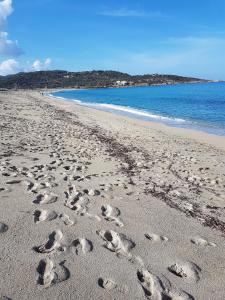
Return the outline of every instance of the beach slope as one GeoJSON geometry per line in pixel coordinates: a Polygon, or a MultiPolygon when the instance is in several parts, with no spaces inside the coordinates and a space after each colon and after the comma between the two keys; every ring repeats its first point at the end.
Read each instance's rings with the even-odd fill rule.
{"type": "Polygon", "coordinates": [[[186,299],[224,299],[225,259],[224,247],[225,243],[225,138],[187,130],[167,127],[163,125],[135,120],[44,96],[32,91],[0,92],[0,271],[0,299],[186,299]]]}

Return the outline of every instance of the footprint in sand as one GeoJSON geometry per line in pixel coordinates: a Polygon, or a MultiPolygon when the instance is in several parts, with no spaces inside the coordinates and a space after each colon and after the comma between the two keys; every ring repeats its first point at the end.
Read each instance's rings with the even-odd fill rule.
{"type": "Polygon", "coordinates": [[[91,178],[91,176],[87,175],[88,176],[84,176],[72,175],[71,177],[70,175],[70,180],[77,181],[77,182],[81,182],[85,180],[89,181],[91,178]]]}
{"type": "Polygon", "coordinates": [[[157,234],[147,233],[146,232],[145,236],[147,239],[153,242],[158,243],[163,242],[167,242],[169,239],[167,237],[158,235],[157,234]]]}
{"type": "Polygon", "coordinates": [[[100,195],[100,191],[95,189],[91,189],[88,191],[88,195],[91,196],[99,196],[100,195]]]}
{"type": "Polygon", "coordinates": [[[8,230],[8,226],[4,223],[0,222],[0,233],[4,233],[8,230]]]}
{"type": "Polygon", "coordinates": [[[65,262],[67,262],[65,260],[59,263],[59,267],[56,267],[56,271],[57,277],[56,283],[59,283],[65,281],[70,278],[70,273],[69,269],[65,266],[65,262]]]}
{"type": "Polygon", "coordinates": [[[210,242],[207,240],[201,237],[195,237],[191,239],[191,242],[196,245],[205,247],[206,246],[216,247],[217,245],[214,243],[210,242]]]}
{"type": "Polygon", "coordinates": [[[74,196],[68,197],[70,198],[65,201],[64,205],[72,210],[77,211],[75,212],[79,215],[85,215],[85,214],[87,211],[87,204],[89,203],[89,199],[88,198],[84,198],[80,192],[76,192],[74,196]]]}
{"type": "Polygon", "coordinates": [[[116,288],[117,286],[117,285],[113,280],[109,279],[107,279],[99,278],[98,281],[99,286],[103,288],[108,291],[110,291],[116,288]]]}
{"type": "Polygon", "coordinates": [[[137,273],[137,276],[140,283],[145,294],[146,298],[151,299],[163,299],[162,291],[161,291],[162,289],[159,278],[151,274],[148,270],[144,269],[143,270],[139,270],[137,273]]]}
{"type": "Polygon", "coordinates": [[[84,202],[83,194],[79,191],[77,189],[74,184],[73,186],[69,186],[69,188],[68,190],[64,192],[66,197],[65,206],[69,207],[69,208],[73,209],[76,203],[83,202],[84,202]]]}
{"type": "Polygon", "coordinates": [[[2,174],[1,175],[6,177],[10,177],[12,175],[10,173],[6,172],[2,172],[2,174]]]}
{"type": "Polygon", "coordinates": [[[36,193],[40,191],[41,190],[49,189],[57,186],[59,184],[53,183],[51,183],[47,181],[46,182],[36,183],[34,185],[31,189],[30,191],[34,193],[36,193]]]}
{"type": "Polygon", "coordinates": [[[33,203],[38,204],[50,204],[56,202],[58,198],[58,196],[52,193],[43,193],[45,194],[41,194],[37,195],[36,199],[33,202],[33,203]]]}
{"type": "Polygon", "coordinates": [[[60,242],[63,236],[62,232],[59,230],[55,230],[57,231],[53,231],[49,236],[49,237],[48,241],[44,244],[34,248],[35,251],[41,253],[50,253],[56,250],[60,247],[60,242]]]}
{"type": "Polygon", "coordinates": [[[76,239],[72,244],[72,245],[75,249],[75,253],[78,255],[86,254],[87,253],[92,251],[93,249],[93,245],[91,241],[84,238],[78,238],[80,239],[76,239]]]}
{"type": "Polygon", "coordinates": [[[37,283],[44,286],[46,288],[50,287],[51,285],[65,281],[70,278],[70,273],[69,269],[65,266],[65,261],[60,262],[59,265],[55,266],[54,265],[53,261],[48,258],[40,261],[40,262],[37,269],[38,275],[37,283]]]}
{"type": "Polygon", "coordinates": [[[45,221],[51,221],[57,218],[58,216],[58,215],[55,211],[39,210],[35,210],[33,214],[34,216],[34,222],[37,223],[45,221]]]}
{"type": "Polygon", "coordinates": [[[63,168],[67,171],[74,169],[73,168],[73,166],[63,166],[63,168]]]}
{"type": "Polygon", "coordinates": [[[37,269],[38,275],[39,273],[37,283],[44,286],[46,288],[50,287],[51,285],[55,283],[56,279],[56,273],[53,271],[54,267],[53,261],[48,258],[46,259],[41,260],[37,269]]]}
{"type": "Polygon", "coordinates": [[[130,251],[135,247],[135,243],[129,238],[125,235],[121,233],[118,233],[114,231],[110,230],[104,231],[105,230],[96,231],[98,232],[96,233],[105,241],[105,245],[104,246],[111,251],[114,252],[118,255],[129,256],[130,251]]]}
{"type": "Polygon", "coordinates": [[[119,285],[111,279],[107,278],[106,279],[100,278],[98,280],[98,285],[102,288],[106,290],[108,292],[113,291],[111,290],[115,290],[123,294],[127,294],[128,292],[128,287],[125,285],[119,285]]]}
{"type": "Polygon", "coordinates": [[[69,186],[67,191],[64,192],[67,200],[68,199],[69,199],[73,197],[74,196],[76,196],[77,190],[75,186],[76,185],[71,185],[73,186],[69,186]]]}
{"type": "Polygon", "coordinates": [[[25,180],[22,182],[23,184],[26,188],[28,192],[32,191],[32,190],[35,185],[32,181],[28,180],[25,180]]]}
{"type": "Polygon", "coordinates": [[[66,226],[71,226],[75,224],[75,221],[70,219],[70,217],[66,214],[62,213],[64,214],[60,214],[59,217],[64,223],[66,226]]]}
{"type": "Polygon", "coordinates": [[[152,274],[146,269],[142,269],[137,272],[137,275],[139,282],[141,285],[147,299],[155,300],[158,299],[182,300],[195,300],[192,296],[185,292],[180,290],[172,289],[171,284],[167,278],[163,277],[163,281],[158,277],[152,274]]]}
{"type": "Polygon", "coordinates": [[[9,180],[11,181],[7,181],[6,184],[10,185],[17,184],[21,183],[21,180],[9,180]]]}
{"type": "Polygon", "coordinates": [[[115,222],[117,226],[123,227],[124,225],[122,221],[121,221],[119,217],[120,213],[120,211],[117,207],[113,207],[108,204],[107,205],[103,205],[101,208],[102,212],[102,216],[108,221],[110,221],[115,222]]]}
{"type": "Polygon", "coordinates": [[[170,266],[168,268],[169,271],[177,276],[182,278],[185,279],[192,280],[196,282],[200,280],[201,274],[201,270],[199,266],[192,262],[178,262],[174,264],[173,264],[170,266]]]}

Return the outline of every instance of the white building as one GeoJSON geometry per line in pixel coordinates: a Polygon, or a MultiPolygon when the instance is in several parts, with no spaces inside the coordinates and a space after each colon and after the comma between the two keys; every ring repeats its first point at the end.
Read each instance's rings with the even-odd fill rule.
{"type": "Polygon", "coordinates": [[[123,86],[127,85],[127,81],[116,81],[116,85],[119,86],[123,86]]]}

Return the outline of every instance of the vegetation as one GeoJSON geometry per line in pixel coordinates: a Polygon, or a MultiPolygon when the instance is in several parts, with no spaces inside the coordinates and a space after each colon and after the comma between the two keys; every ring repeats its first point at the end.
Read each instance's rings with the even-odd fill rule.
{"type": "Polygon", "coordinates": [[[13,75],[4,76],[0,76],[0,89],[30,89],[61,88],[104,87],[119,86],[118,81],[123,82],[123,85],[132,86],[154,85],[163,84],[171,84],[195,82],[204,82],[205,80],[194,78],[185,77],[173,75],[161,75],[157,74],[137,75],[131,75],[124,73],[113,71],[98,71],[76,72],[71,72],[55,70],[56,71],[44,71],[24,73],[20,73],[13,75]]]}

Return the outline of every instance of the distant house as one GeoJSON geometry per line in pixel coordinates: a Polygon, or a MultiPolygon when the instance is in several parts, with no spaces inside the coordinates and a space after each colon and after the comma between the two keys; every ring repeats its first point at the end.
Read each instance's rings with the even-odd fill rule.
{"type": "Polygon", "coordinates": [[[119,86],[125,86],[129,83],[126,81],[116,81],[116,85],[119,86]]]}

